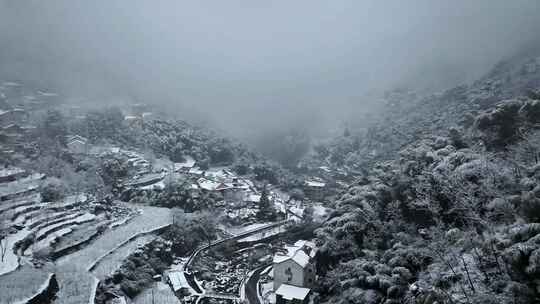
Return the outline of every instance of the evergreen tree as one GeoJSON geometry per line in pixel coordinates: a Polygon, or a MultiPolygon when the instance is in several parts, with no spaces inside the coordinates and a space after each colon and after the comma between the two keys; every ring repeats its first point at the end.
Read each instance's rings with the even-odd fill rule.
{"type": "Polygon", "coordinates": [[[259,205],[259,210],[257,214],[257,218],[261,220],[268,220],[272,221],[276,219],[277,216],[276,211],[273,205],[268,196],[268,193],[266,185],[265,185],[262,191],[260,200],[259,205]]]}

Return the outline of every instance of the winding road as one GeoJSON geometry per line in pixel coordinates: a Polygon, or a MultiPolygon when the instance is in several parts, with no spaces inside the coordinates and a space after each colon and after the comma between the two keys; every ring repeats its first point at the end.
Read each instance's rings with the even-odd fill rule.
{"type": "MultiPolygon", "coordinates": [[[[196,291],[201,293],[200,298],[207,297],[204,292],[204,290],[198,284],[195,279],[192,271],[190,271],[191,263],[200,252],[229,241],[241,239],[256,233],[284,225],[288,224],[292,220],[288,219],[278,222],[263,226],[226,238],[218,240],[206,245],[200,247],[191,254],[186,263],[184,269],[184,274],[191,287],[196,291]]],[[[259,279],[260,273],[267,265],[256,270],[255,271],[246,284],[246,295],[250,304],[260,304],[257,295],[257,283],[259,279]]],[[[208,297],[215,297],[215,295],[209,295],[208,297]]]]}
{"type": "Polygon", "coordinates": [[[249,303],[252,304],[261,304],[259,300],[258,293],[258,282],[260,278],[260,275],[263,270],[269,266],[265,265],[255,270],[246,283],[245,287],[245,291],[246,297],[249,303]]]}

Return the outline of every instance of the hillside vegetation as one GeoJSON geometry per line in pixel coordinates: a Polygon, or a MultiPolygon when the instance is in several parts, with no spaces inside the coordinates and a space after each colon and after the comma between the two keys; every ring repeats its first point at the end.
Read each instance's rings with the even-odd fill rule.
{"type": "Polygon", "coordinates": [[[501,63],[485,77],[469,86],[461,86],[425,98],[403,90],[387,94],[387,102],[383,116],[362,134],[350,134],[318,147],[305,163],[362,169],[364,174],[334,202],[335,213],[316,233],[321,250],[319,262],[322,279],[319,292],[323,303],[534,303],[540,300],[540,167],[540,58],[534,57],[501,63]]]}

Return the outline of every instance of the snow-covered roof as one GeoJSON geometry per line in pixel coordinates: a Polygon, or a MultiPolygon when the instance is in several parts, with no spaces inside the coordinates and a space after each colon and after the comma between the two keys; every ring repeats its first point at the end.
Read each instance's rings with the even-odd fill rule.
{"type": "Polygon", "coordinates": [[[89,140],[79,135],[72,135],[67,137],[68,144],[72,142],[78,142],[85,143],[89,140]]]}
{"type": "Polygon", "coordinates": [[[306,181],[305,184],[310,187],[316,187],[320,188],[325,187],[326,184],[322,182],[314,181],[306,181]]]}
{"type": "Polygon", "coordinates": [[[166,187],[165,183],[163,181],[159,181],[153,184],[140,187],[140,189],[146,190],[163,189],[166,187]]]}
{"type": "Polygon", "coordinates": [[[182,271],[173,271],[168,273],[168,278],[172,286],[174,291],[178,291],[182,288],[189,288],[189,285],[182,271]]]}
{"type": "Polygon", "coordinates": [[[136,120],[140,118],[137,116],[130,115],[126,115],[124,118],[124,120],[136,120]]]}
{"type": "Polygon", "coordinates": [[[331,172],[330,168],[327,166],[321,166],[318,168],[326,172],[331,172]]]}
{"type": "Polygon", "coordinates": [[[261,196],[262,195],[253,194],[249,194],[246,199],[247,202],[252,202],[256,203],[260,202],[261,196]]]}
{"type": "Polygon", "coordinates": [[[165,176],[163,174],[159,173],[150,173],[144,175],[125,184],[126,186],[135,187],[142,187],[146,186],[153,185],[163,180],[165,176]]]}
{"type": "Polygon", "coordinates": [[[174,169],[177,170],[184,168],[193,168],[196,162],[192,157],[188,156],[185,157],[185,162],[178,163],[174,163],[174,169]]]}
{"type": "Polygon", "coordinates": [[[204,173],[201,169],[197,167],[195,167],[191,168],[188,172],[188,173],[196,175],[202,175],[204,173]]]}
{"type": "Polygon", "coordinates": [[[226,179],[234,176],[235,175],[226,169],[221,169],[215,170],[217,169],[213,169],[205,172],[205,176],[206,176],[213,179],[226,179]]]}
{"type": "Polygon", "coordinates": [[[292,259],[303,268],[304,268],[308,265],[310,258],[303,250],[298,250],[295,254],[292,259]]]}
{"type": "Polygon", "coordinates": [[[234,188],[231,184],[225,183],[219,183],[215,188],[216,191],[220,191],[229,189],[233,189],[234,188]]]}
{"type": "Polygon", "coordinates": [[[221,184],[204,178],[201,178],[197,180],[199,187],[205,190],[212,191],[216,190],[216,188],[221,184]]]}
{"type": "Polygon", "coordinates": [[[290,246],[285,246],[286,254],[276,254],[273,259],[273,263],[276,264],[283,262],[290,259],[292,260],[303,268],[307,266],[311,258],[315,257],[316,251],[315,243],[303,240],[298,240],[294,245],[290,246]],[[309,255],[306,253],[305,248],[309,253],[309,255]]]}
{"type": "Polygon", "coordinates": [[[307,297],[310,292],[310,289],[286,284],[281,284],[279,288],[277,289],[276,294],[281,296],[285,299],[287,300],[291,300],[296,299],[302,301],[307,297]]]}

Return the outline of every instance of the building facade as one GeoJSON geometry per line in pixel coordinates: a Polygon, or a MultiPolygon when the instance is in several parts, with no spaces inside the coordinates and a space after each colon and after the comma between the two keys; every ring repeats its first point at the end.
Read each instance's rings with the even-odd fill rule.
{"type": "Polygon", "coordinates": [[[316,268],[315,257],[317,252],[314,244],[306,241],[298,241],[292,246],[286,246],[282,252],[274,256],[273,270],[274,284],[273,288],[276,294],[276,304],[297,303],[306,303],[311,293],[311,288],[313,288],[316,281],[316,268]]]}

